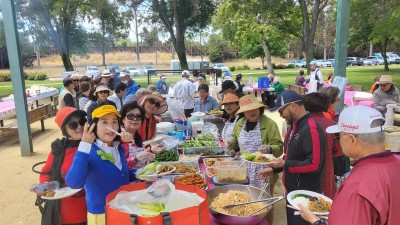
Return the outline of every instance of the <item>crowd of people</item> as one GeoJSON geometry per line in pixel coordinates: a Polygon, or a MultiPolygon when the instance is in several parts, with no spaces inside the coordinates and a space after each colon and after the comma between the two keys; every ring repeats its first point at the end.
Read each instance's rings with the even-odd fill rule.
{"type": "MultiPolygon", "coordinates": [[[[382,114],[391,108],[395,111],[399,105],[399,90],[394,86],[390,76],[381,76],[375,85],[374,98],[382,98],[376,102],[376,109],[363,106],[348,107],[337,116],[335,109],[339,101],[339,89],[335,87],[317,88],[322,79],[315,68],[309,82],[316,84],[316,91],[303,96],[291,90],[285,90],[278,76],[269,77],[278,95],[273,108],[264,105],[253,95],[243,95],[242,74],[235,80],[226,77],[221,86],[221,102],[210,95],[205,75],[199,74],[196,81],[191,79],[189,71],[182,71],[182,78],[174,87],[173,93],[186,117],[190,117],[192,112],[206,112],[223,109],[222,119],[226,122],[221,134],[222,140],[235,157],[241,155],[240,150],[245,150],[249,153],[260,152],[274,155],[275,159],[269,167],[253,164],[248,165],[249,185],[260,188],[266,187],[272,196],[281,172],[286,194],[296,190],[308,190],[323,194],[334,200],[329,217],[329,224],[379,224],[394,225],[400,224],[400,195],[397,190],[400,186],[400,182],[395,171],[400,168],[399,157],[384,149],[384,118],[382,114]],[[287,130],[282,137],[277,124],[264,111],[277,112],[286,120],[287,130]],[[349,175],[340,186],[338,176],[349,175]],[[350,176],[350,158],[354,163],[350,176]],[[386,104],[381,103],[386,99],[392,99],[386,104]]],[[[40,182],[58,181],[62,187],[84,188],[76,194],[58,201],[47,202],[42,217],[42,224],[78,224],[101,225],[106,224],[105,217],[106,196],[123,185],[137,181],[135,174],[138,169],[155,160],[155,154],[165,151],[166,147],[160,144],[155,146],[144,146],[143,142],[156,137],[156,124],[161,121],[160,115],[168,110],[167,101],[160,95],[169,93],[164,74],[154,87],[140,88],[127,72],[121,72],[116,83],[115,74],[105,70],[97,80],[74,76],[65,78],[60,95],[60,108],[54,119],[64,137],[52,142],[50,154],[40,176],[40,182]]],[[[286,208],[288,225],[311,224],[328,224],[301,205],[300,215],[295,215],[293,209],[286,208]]],[[[268,223],[273,224],[274,210],[267,214],[268,223]]]]}

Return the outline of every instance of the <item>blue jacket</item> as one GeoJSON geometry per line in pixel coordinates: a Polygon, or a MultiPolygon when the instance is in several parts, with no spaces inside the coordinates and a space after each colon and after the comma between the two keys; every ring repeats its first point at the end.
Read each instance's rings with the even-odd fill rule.
{"type": "Polygon", "coordinates": [[[206,102],[204,104],[201,99],[202,98],[198,98],[195,103],[194,110],[194,112],[207,112],[211,110],[217,110],[219,109],[219,105],[217,101],[214,97],[210,96],[207,96],[206,102]]]}
{"type": "Polygon", "coordinates": [[[122,166],[121,170],[111,162],[102,160],[96,151],[100,149],[95,143],[92,143],[89,155],[83,152],[77,151],[74,157],[73,163],[66,176],[66,182],[69,187],[77,189],[84,187],[86,194],[86,201],[88,212],[95,214],[100,214],[105,213],[106,200],[106,196],[110,193],[118,189],[120,186],[125,185],[134,180],[133,170],[129,171],[128,169],[124,151],[120,144],[118,147],[119,153],[121,158],[122,166]]]}
{"type": "Polygon", "coordinates": [[[161,80],[158,80],[156,84],[157,89],[157,93],[158,92],[161,94],[168,94],[168,87],[166,83],[167,82],[165,82],[160,79],[161,80]]]}
{"type": "Polygon", "coordinates": [[[131,79],[127,88],[126,94],[123,97],[124,102],[125,100],[128,95],[135,94],[139,88],[138,84],[135,81],[131,79]]]}

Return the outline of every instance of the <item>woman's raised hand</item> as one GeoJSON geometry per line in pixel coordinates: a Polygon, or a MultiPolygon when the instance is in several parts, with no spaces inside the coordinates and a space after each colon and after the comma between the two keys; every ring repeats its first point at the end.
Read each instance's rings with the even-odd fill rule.
{"type": "Polygon", "coordinates": [[[96,138],[95,133],[94,135],[93,130],[96,124],[94,123],[90,125],[87,122],[84,127],[83,133],[82,136],[81,141],[84,142],[91,144],[93,143],[96,138]]]}
{"type": "Polygon", "coordinates": [[[125,142],[131,142],[135,139],[133,139],[133,135],[129,132],[123,131],[120,136],[122,141],[125,142]]]}

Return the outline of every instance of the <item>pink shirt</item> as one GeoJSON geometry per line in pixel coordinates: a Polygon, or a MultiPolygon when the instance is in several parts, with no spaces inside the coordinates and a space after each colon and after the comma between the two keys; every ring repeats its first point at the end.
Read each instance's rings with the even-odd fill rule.
{"type": "Polygon", "coordinates": [[[334,199],[331,211],[329,217],[329,225],[400,225],[400,181],[399,177],[400,165],[400,160],[389,151],[381,153],[372,155],[362,159],[357,162],[349,175],[339,189],[334,199]]]}

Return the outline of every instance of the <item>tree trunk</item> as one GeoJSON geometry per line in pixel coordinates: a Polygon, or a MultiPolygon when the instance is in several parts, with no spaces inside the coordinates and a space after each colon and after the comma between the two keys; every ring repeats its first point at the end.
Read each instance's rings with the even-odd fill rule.
{"type": "Polygon", "coordinates": [[[138,23],[137,8],[135,7],[134,9],[135,23],[136,40],[136,51],[137,63],[140,64],[139,43],[139,38],[138,27],[138,23]]]}
{"type": "Polygon", "coordinates": [[[64,67],[66,71],[74,71],[74,68],[72,64],[68,54],[66,52],[62,52],[61,54],[60,52],[60,55],[62,59],[64,67]]]}
{"type": "Polygon", "coordinates": [[[102,66],[106,66],[105,53],[106,55],[105,48],[105,23],[103,19],[101,22],[102,37],[101,38],[101,46],[102,62],[102,66]]]}
{"type": "Polygon", "coordinates": [[[272,64],[271,55],[268,47],[265,41],[266,40],[262,41],[262,45],[264,52],[267,64],[268,70],[268,74],[274,74],[274,70],[272,64]]]}
{"type": "Polygon", "coordinates": [[[180,64],[182,69],[188,69],[188,66],[185,49],[185,40],[184,42],[185,28],[180,26],[182,25],[183,26],[184,25],[180,23],[180,19],[178,15],[178,5],[177,0],[173,0],[174,13],[175,21],[175,27],[176,35],[173,39],[174,46],[177,53],[180,64]]]}
{"type": "Polygon", "coordinates": [[[373,56],[373,45],[371,42],[370,45],[369,56],[373,56]]]}
{"type": "Polygon", "coordinates": [[[384,71],[389,71],[389,65],[388,67],[389,61],[388,63],[386,52],[387,54],[387,47],[388,41],[389,40],[385,39],[383,45],[383,50],[382,55],[384,59],[384,71]]]}
{"type": "Polygon", "coordinates": [[[262,65],[261,69],[263,70],[265,67],[265,57],[260,57],[261,59],[262,65]]]}

